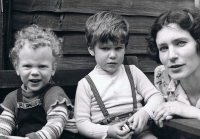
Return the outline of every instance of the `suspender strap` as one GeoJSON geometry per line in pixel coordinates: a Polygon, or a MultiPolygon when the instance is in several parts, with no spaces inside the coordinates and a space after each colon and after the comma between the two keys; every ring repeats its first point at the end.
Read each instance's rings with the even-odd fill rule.
{"type": "Polygon", "coordinates": [[[91,76],[87,75],[85,77],[88,82],[90,85],[91,89],[98,104],[104,116],[105,117],[109,116],[109,114],[106,108],[105,107],[105,106],[102,100],[96,87],[94,83],[90,77],[91,76]]]}
{"type": "Polygon", "coordinates": [[[17,93],[17,102],[22,102],[22,93],[21,88],[22,87],[18,88],[17,93]]]}
{"type": "Polygon", "coordinates": [[[133,108],[136,109],[137,109],[137,103],[136,98],[135,87],[133,77],[131,73],[129,65],[124,65],[125,70],[129,80],[132,92],[133,102],[133,108]]]}
{"type": "MultiPolygon", "coordinates": [[[[91,76],[87,75],[85,77],[89,84],[96,100],[105,118],[106,117],[111,118],[112,120],[113,116],[111,114],[110,116],[102,100],[96,87],[94,83],[90,77],[91,76]]],[[[130,67],[128,65],[124,65],[125,69],[127,75],[131,86],[133,101],[133,110],[134,112],[137,108],[137,105],[136,96],[134,83],[132,73],[131,75],[130,67]]]]}

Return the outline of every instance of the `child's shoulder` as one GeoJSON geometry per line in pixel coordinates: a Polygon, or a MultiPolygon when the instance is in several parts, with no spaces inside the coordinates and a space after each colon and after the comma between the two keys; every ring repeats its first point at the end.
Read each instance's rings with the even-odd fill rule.
{"type": "Polygon", "coordinates": [[[47,110],[53,106],[54,106],[65,103],[67,107],[68,106],[71,106],[73,109],[73,106],[70,99],[69,98],[66,94],[64,90],[59,86],[54,86],[50,88],[46,93],[44,97],[45,109],[47,109],[47,110]]]}
{"type": "Polygon", "coordinates": [[[6,96],[4,100],[1,104],[5,107],[14,112],[15,109],[17,105],[17,89],[11,92],[6,96]]]}
{"type": "Polygon", "coordinates": [[[8,99],[9,101],[16,100],[17,102],[17,90],[19,89],[17,89],[12,91],[8,94],[7,95],[5,98],[5,100],[8,99]]]}
{"type": "Polygon", "coordinates": [[[59,86],[55,85],[56,86],[53,86],[46,92],[45,97],[48,96],[55,98],[60,97],[67,97],[67,96],[64,90],[59,86]]]}
{"type": "Polygon", "coordinates": [[[143,73],[139,68],[134,65],[129,65],[130,69],[130,72],[131,70],[132,74],[136,74],[136,75],[140,73],[143,73]]]}

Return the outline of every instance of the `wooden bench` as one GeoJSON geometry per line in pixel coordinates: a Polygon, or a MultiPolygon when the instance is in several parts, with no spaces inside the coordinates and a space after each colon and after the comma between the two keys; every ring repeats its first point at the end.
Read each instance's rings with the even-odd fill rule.
{"type": "MultiPolygon", "coordinates": [[[[78,70],[58,70],[53,78],[53,80],[56,84],[60,86],[64,89],[66,93],[72,101],[73,102],[74,102],[76,87],[79,80],[81,79],[91,71],[93,69],[84,69],[78,70]]],[[[3,102],[4,95],[8,94],[11,91],[21,86],[22,83],[19,77],[20,76],[17,76],[14,70],[5,70],[7,71],[0,70],[0,83],[1,99],[3,102]]],[[[198,136],[200,136],[200,121],[199,121],[195,119],[184,119],[181,118],[177,119],[173,119],[169,121],[164,122],[164,125],[176,129],[198,136]]],[[[137,66],[138,68],[138,60],[136,56],[126,56],[124,62],[124,64],[129,64],[127,65],[133,64],[137,66]]]]}

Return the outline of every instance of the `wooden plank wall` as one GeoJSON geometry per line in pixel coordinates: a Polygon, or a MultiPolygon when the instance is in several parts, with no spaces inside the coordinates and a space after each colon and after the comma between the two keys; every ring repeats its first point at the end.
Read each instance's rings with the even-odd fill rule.
{"type": "MultiPolygon", "coordinates": [[[[167,10],[171,8],[175,5],[177,6],[186,7],[189,5],[194,5],[194,1],[188,0],[11,0],[11,34],[7,40],[11,40],[11,45],[4,46],[8,56],[9,48],[13,47],[14,37],[13,37],[16,30],[20,29],[23,27],[34,23],[44,27],[49,27],[53,29],[59,37],[63,37],[63,56],[60,60],[58,67],[59,70],[87,69],[92,69],[95,65],[94,58],[89,55],[86,44],[84,36],[84,25],[87,18],[97,12],[105,10],[110,10],[122,15],[129,22],[130,26],[130,40],[127,49],[126,55],[137,55],[139,62],[139,67],[149,78],[153,83],[153,73],[154,69],[158,64],[147,57],[146,44],[145,37],[146,37],[152,24],[157,16],[162,12],[167,10]]],[[[7,66],[4,67],[5,70],[11,70],[13,69],[10,61],[6,60],[5,62],[7,66]]]]}

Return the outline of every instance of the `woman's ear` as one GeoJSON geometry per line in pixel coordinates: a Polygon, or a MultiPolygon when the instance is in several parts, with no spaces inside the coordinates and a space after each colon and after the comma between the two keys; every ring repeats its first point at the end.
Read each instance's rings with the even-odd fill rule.
{"type": "Polygon", "coordinates": [[[92,47],[88,47],[88,50],[91,55],[94,56],[95,52],[94,54],[94,49],[92,47]]]}

